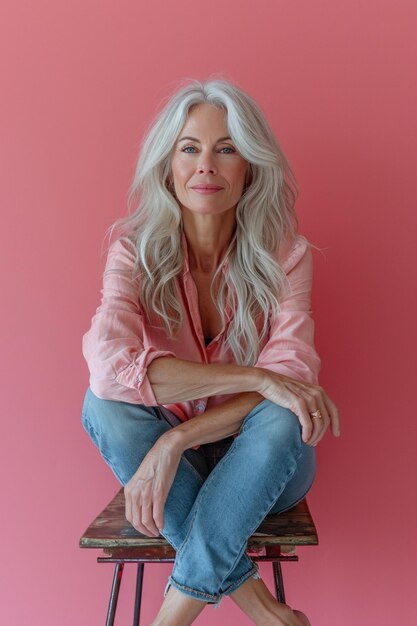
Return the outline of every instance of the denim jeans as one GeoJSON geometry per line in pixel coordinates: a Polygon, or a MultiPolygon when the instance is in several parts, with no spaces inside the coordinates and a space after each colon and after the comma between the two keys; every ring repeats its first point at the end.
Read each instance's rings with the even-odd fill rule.
{"type": "MultiPolygon", "coordinates": [[[[260,578],[257,565],[246,553],[247,541],[268,514],[281,512],[290,508],[304,497],[313,483],[316,469],[315,448],[304,443],[301,437],[301,425],[293,412],[265,399],[246,415],[236,438],[231,436],[217,442],[202,445],[198,450],[188,449],[183,453],[164,508],[164,526],[160,533],[176,551],[174,566],[164,593],[166,595],[171,584],[181,591],[195,598],[218,606],[222,597],[233,592],[249,577],[260,578]]],[[[121,484],[125,485],[136,471],[146,454],[164,432],[180,423],[179,419],[163,406],[154,407],[100,399],[88,388],[82,411],[83,427],[121,484]]]]}

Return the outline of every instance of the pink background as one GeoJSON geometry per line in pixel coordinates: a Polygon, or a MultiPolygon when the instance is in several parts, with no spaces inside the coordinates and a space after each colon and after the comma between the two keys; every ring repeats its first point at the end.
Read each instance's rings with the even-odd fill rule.
{"type": "MultiPolygon", "coordinates": [[[[343,420],[342,436],[338,441],[328,434],[318,447],[318,477],[308,499],[321,537],[319,547],[299,549],[300,563],[283,565],[288,603],[307,612],[314,626],[333,626],[410,624],[415,614],[415,448],[416,434],[415,398],[416,130],[416,4],[411,1],[333,1],[214,0],[200,5],[190,1],[18,0],[3,3],[0,36],[1,92],[1,310],[2,456],[2,571],[0,623],[10,626],[103,625],[113,567],[96,563],[96,552],[78,549],[78,538],[91,520],[117,490],[119,485],[82,430],[79,413],[89,374],[81,353],[81,339],[98,304],[104,258],[101,253],[105,230],[116,217],[123,215],[140,139],[162,99],[175,88],[179,79],[220,73],[239,84],[260,103],[293,167],[301,189],[298,206],[302,232],[326,253],[315,253],[314,309],[318,346],[323,362],[321,382],[338,403],[343,420]]],[[[143,621],[148,624],[158,609],[171,565],[148,565],[144,585],[143,621]]],[[[229,598],[216,610],[206,607],[196,624],[250,624],[229,598]]],[[[117,626],[131,623],[133,571],[127,567],[117,626]]],[[[271,566],[263,563],[260,571],[272,591],[271,566]]]]}

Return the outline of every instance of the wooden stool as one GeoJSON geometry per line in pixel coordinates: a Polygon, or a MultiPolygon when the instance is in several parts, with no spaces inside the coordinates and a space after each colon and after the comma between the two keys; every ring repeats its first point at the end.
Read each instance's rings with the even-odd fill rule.
{"type": "MultiPolygon", "coordinates": [[[[175,562],[175,549],[163,538],[153,538],[142,535],[125,519],[125,506],[124,491],[122,487],[112,500],[87,529],[80,540],[80,548],[101,548],[105,553],[97,558],[98,563],[115,563],[115,568],[106,621],[106,626],[113,626],[121,580],[125,563],[138,563],[133,626],[139,626],[144,564],[153,562],[175,562]]],[[[272,561],[274,576],[276,596],[279,602],[285,603],[285,596],[280,561],[299,561],[294,549],[298,545],[318,545],[318,536],[306,500],[304,499],[295,506],[286,512],[270,515],[263,521],[255,533],[249,538],[246,552],[253,561],[272,561]]]]}

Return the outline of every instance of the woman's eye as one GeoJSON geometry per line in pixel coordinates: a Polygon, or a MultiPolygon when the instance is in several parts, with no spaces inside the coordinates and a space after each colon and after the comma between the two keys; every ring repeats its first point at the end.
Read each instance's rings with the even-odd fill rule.
{"type": "MultiPolygon", "coordinates": [[[[233,148],[229,146],[224,146],[226,147],[220,148],[220,152],[222,152],[226,154],[231,154],[236,152],[237,151],[233,148]]],[[[188,145],[184,147],[180,150],[186,153],[194,153],[196,150],[195,146],[188,145]]]]}

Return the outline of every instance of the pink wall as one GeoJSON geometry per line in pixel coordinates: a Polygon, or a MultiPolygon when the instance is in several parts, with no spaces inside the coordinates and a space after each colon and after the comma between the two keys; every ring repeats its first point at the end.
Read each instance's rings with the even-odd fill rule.
{"type": "MultiPolygon", "coordinates": [[[[1,158],[2,347],[2,570],[0,623],[10,626],[103,625],[112,572],[110,566],[96,564],[94,552],[78,550],[78,538],[88,523],[119,486],[81,429],[80,410],[88,373],[81,354],[81,338],[99,301],[102,238],[108,225],[124,212],[140,138],[162,98],[184,77],[202,78],[219,71],[249,91],[261,104],[293,166],[301,188],[298,209],[303,233],[326,250],[325,258],[316,252],[314,304],[318,345],[323,361],[321,382],[339,404],[343,420],[342,439],[336,440],[329,434],[318,448],[319,474],[308,499],[320,533],[320,547],[299,549],[300,563],[283,565],[289,603],[306,611],[314,626],[388,626],[412,623],[415,576],[415,439],[415,259],[416,83],[415,79],[417,10],[412,0],[342,1],[215,0],[202,5],[186,0],[161,2],[92,0],[17,0],[3,5],[1,24],[1,158]]],[[[171,566],[149,566],[145,581],[144,624],[156,613],[171,566]]],[[[208,607],[196,622],[202,626],[216,623],[250,624],[228,598],[215,613],[208,607]]],[[[130,623],[133,578],[128,571],[129,583],[121,596],[119,625],[130,623]]],[[[261,565],[261,572],[272,590],[271,565],[261,565]]]]}

